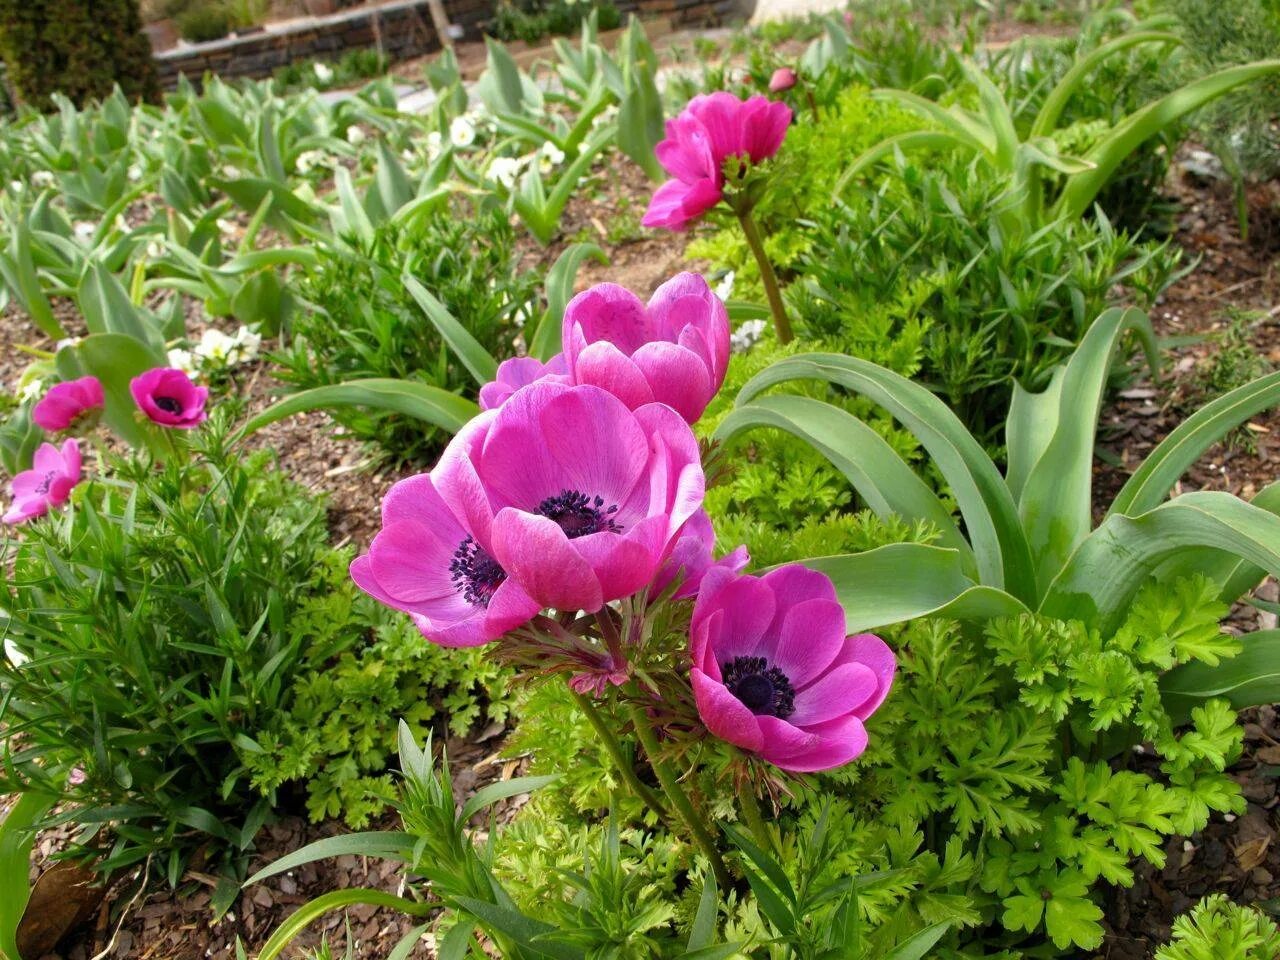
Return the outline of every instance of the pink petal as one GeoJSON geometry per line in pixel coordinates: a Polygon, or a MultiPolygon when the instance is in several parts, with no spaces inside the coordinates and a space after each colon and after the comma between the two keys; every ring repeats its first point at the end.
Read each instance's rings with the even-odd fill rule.
{"type": "Polygon", "coordinates": [[[575,383],[593,385],[610,393],[632,409],[654,401],[655,397],[649,382],[642,371],[631,358],[624,354],[612,342],[598,341],[588,345],[580,352],[575,361],[572,375],[575,383]]]}
{"type": "Polygon", "coordinates": [[[794,701],[795,712],[788,718],[792,724],[805,727],[852,714],[854,710],[877,694],[877,679],[871,669],[860,663],[847,663],[836,667],[796,694],[794,701]]]}
{"type": "Polygon", "coordinates": [[[62,455],[57,447],[50,443],[42,443],[37,449],[33,458],[33,470],[42,477],[47,474],[53,472],[61,472],[64,463],[62,455]]]}
{"type": "Polygon", "coordinates": [[[496,505],[513,505],[532,512],[544,498],[562,493],[566,485],[560,464],[552,455],[543,436],[542,412],[553,396],[575,388],[541,381],[517,392],[497,411],[484,439],[483,448],[475,459],[479,479],[496,505]]]}
{"type": "Polygon", "coordinates": [[[493,594],[488,605],[486,618],[487,628],[491,634],[500,635],[523,625],[539,613],[541,606],[528,595],[513,578],[508,577],[493,594]]]}
{"type": "Polygon", "coordinates": [[[443,542],[432,529],[423,524],[411,521],[399,521],[383,527],[371,543],[369,552],[370,570],[383,591],[394,599],[397,605],[411,605],[433,600],[455,597],[458,593],[449,566],[459,544],[443,542]]]}
{"type": "Polygon", "coordinates": [[[837,659],[837,663],[853,661],[866,665],[877,678],[877,688],[875,694],[856,708],[853,713],[865,721],[880,705],[890,692],[896,669],[896,658],[891,648],[880,638],[871,634],[860,634],[847,638],[843,652],[837,659]]]}
{"type": "Polygon", "coordinates": [[[622,535],[611,533],[598,533],[574,539],[570,545],[591,567],[599,581],[604,602],[608,602],[635,594],[652,580],[665,546],[665,517],[655,516],[642,521],[622,535]]]}
{"type": "Polygon", "coordinates": [[[760,720],[728,691],[723,685],[709,678],[700,669],[692,668],[691,673],[691,683],[700,717],[710,732],[721,739],[750,751],[760,751],[763,741],[760,720]]]}
{"type": "Polygon", "coordinates": [[[762,97],[754,97],[747,103],[754,108],[750,121],[744,125],[744,149],[750,156],[753,163],[758,163],[776,154],[782,145],[792,118],[791,110],[783,103],[769,101],[762,97]]]}
{"type": "Polygon", "coordinates": [[[701,508],[705,494],[705,477],[701,462],[701,452],[696,438],[686,422],[672,409],[662,404],[648,404],[634,411],[634,417],[648,435],[650,452],[649,460],[650,504],[648,513],[664,513],[669,516],[668,537],[673,540],[681,526],[701,508]]]}
{"type": "Polygon", "coordinates": [[[722,617],[709,635],[709,641],[718,663],[722,665],[740,656],[757,655],[775,611],[775,595],[760,578],[730,574],[722,575],[714,568],[706,574],[694,611],[692,623],[696,625],[713,611],[721,611],[722,617]]]}
{"type": "Polygon", "coordinates": [[[601,341],[608,341],[623,353],[628,355],[653,338],[654,331],[643,302],[626,288],[613,283],[602,283],[575,296],[566,308],[563,320],[562,335],[567,354],[565,359],[570,370],[576,367],[578,353],[584,346],[601,341]]]}
{"type": "Polygon", "coordinates": [[[762,752],[765,758],[780,768],[791,772],[800,773],[818,772],[843,766],[860,756],[866,749],[868,738],[864,725],[855,715],[846,717],[808,728],[814,737],[808,748],[785,754],[775,759],[762,752]]]}
{"type": "Polygon", "coordinates": [[[494,557],[524,591],[541,606],[566,611],[598,611],[603,605],[602,587],[587,561],[574,550],[561,528],[551,519],[506,507],[498,513],[493,524],[494,557]]]}
{"type": "Polygon", "coordinates": [[[641,224],[646,227],[660,227],[679,232],[685,230],[690,222],[700,217],[719,203],[723,196],[722,188],[714,180],[704,179],[689,185],[676,180],[667,181],[655,191],[641,224]]]}
{"type": "Polygon", "coordinates": [[[774,643],[764,654],[770,663],[783,671],[796,689],[802,689],[832,664],[845,647],[845,618],[843,608],[832,601],[821,599],[792,603],[789,596],[774,590],[780,606],[781,625],[774,643]]]}
{"type": "Polygon", "coordinates": [[[715,394],[706,365],[696,354],[676,344],[656,341],[642,346],[633,356],[634,365],[648,382],[652,398],[673,408],[690,424],[696,422],[715,394]]]}
{"type": "Polygon", "coordinates": [[[771,571],[762,577],[782,602],[782,610],[773,632],[780,632],[784,613],[789,608],[807,600],[818,599],[838,602],[834,586],[827,575],[798,564],[789,564],[771,571]]]}
{"type": "Polygon", "coordinates": [[[593,497],[601,497],[610,506],[624,504],[640,481],[648,458],[649,442],[639,420],[612,394],[592,386],[580,386],[553,396],[540,413],[540,430],[537,440],[544,444],[558,466],[562,489],[576,490],[593,497]]]}
{"type": "Polygon", "coordinates": [[[710,139],[712,156],[719,162],[744,151],[743,102],[733,94],[723,91],[718,91],[709,95],[702,95],[694,98],[687,109],[702,122],[710,139]]]}

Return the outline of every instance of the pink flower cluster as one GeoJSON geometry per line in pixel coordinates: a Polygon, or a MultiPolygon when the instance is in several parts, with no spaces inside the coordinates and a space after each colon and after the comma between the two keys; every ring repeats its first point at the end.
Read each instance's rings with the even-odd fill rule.
{"type": "MultiPolygon", "coordinates": [[[[661,285],[647,305],[618,285],[601,284],[575,297],[564,312],[562,353],[546,363],[528,357],[506,361],[480,393],[482,410],[451,442],[432,471],[395,483],[382,504],[382,528],[350,569],[355,583],[382,603],[409,614],[427,639],[446,646],[474,646],[500,639],[548,610],[570,615],[602,611],[610,603],[638,595],[646,602],[694,600],[689,667],[694,699],[707,730],[783,769],[804,773],[846,763],[866,749],[864,721],[887,695],[895,667],[891,651],[873,635],[846,637],[844,613],[828,577],[795,565],[758,578],[740,574],[749,559],[743,547],[715,561],[712,522],[702,507],[705,484],[699,445],[691,428],[723,384],[730,350],[726,309],[700,276],[686,272],[661,285]]],[[[593,672],[573,676],[571,687],[595,695],[629,682],[625,651],[612,645],[593,672]]]]}
{"type": "MultiPolygon", "coordinates": [[[[77,440],[66,439],[61,449],[45,442],[37,451],[32,469],[20,472],[10,484],[14,503],[2,519],[5,524],[16,524],[36,518],[65,503],[82,477],[82,458],[77,440]]],[[[151,422],[166,428],[191,429],[206,420],[207,388],[195,386],[184,372],[170,368],[155,368],[131,379],[130,390],[137,407],[151,422]]],[[[42,429],[51,432],[79,430],[95,422],[105,403],[105,389],[97,377],[88,376],[53,385],[32,409],[32,420],[42,429]]]]}

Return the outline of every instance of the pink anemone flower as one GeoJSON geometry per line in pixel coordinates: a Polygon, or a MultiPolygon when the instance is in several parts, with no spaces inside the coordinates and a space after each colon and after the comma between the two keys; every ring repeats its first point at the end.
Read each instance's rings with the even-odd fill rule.
{"type": "Polygon", "coordinates": [[[467,479],[451,489],[457,494],[456,510],[467,515],[479,540],[492,544],[491,555],[539,605],[565,611],[598,611],[605,603],[633,594],[650,583],[682,526],[701,506],[705,485],[698,444],[688,425],[669,406],[651,403],[632,411],[616,397],[597,387],[540,382],[517,391],[496,413],[482,444],[473,445],[470,461],[457,460],[457,473],[467,479]]]}
{"type": "Polygon", "coordinates": [[[182,429],[194,428],[207,419],[206,404],[209,392],[206,387],[197,387],[185,372],[175,368],[154,368],[130,380],[130,391],[137,405],[150,420],[161,426],[182,429]]]}
{"type": "Polygon", "coordinates": [[[844,613],[829,577],[799,565],[787,565],[758,578],[715,568],[704,576],[691,620],[692,684],[698,711],[710,732],[787,771],[800,773],[826,770],[848,763],[864,751],[869,740],[863,722],[878,708],[890,689],[895,669],[893,653],[883,641],[870,633],[846,637],[844,613]]]}
{"type": "Polygon", "coordinates": [[[479,403],[482,410],[496,409],[520,388],[544,379],[554,382],[568,383],[566,363],[563,354],[557,354],[545,363],[533,357],[521,357],[505,360],[498,367],[495,380],[482,386],[479,392],[479,403]]]}
{"type": "Polygon", "coordinates": [[[644,226],[682,230],[721,201],[725,183],[724,164],[730,157],[739,157],[754,165],[776,154],[784,140],[792,115],[786,104],[758,95],[744,101],[730,93],[722,91],[694,97],[681,114],[666,123],[666,138],[657,145],[655,152],[660,164],[673,177],[656,191],[642,222],[644,226]]]}
{"type": "Polygon", "coordinates": [[[3,517],[4,524],[16,524],[42,516],[52,507],[60,506],[67,501],[72,490],[82,479],[82,456],[76,439],[67,439],[60,449],[49,443],[42,444],[35,453],[32,469],[18,473],[11,483],[13,503],[3,517]]]}
{"type": "Polygon", "coordinates": [[[92,375],[56,384],[50,388],[32,410],[32,420],[44,430],[52,432],[67,430],[83,416],[102,409],[104,402],[104,391],[100,380],[92,375]]]}
{"type": "Polygon", "coordinates": [[[647,306],[626,288],[605,282],[576,295],[565,310],[562,335],[569,380],[576,384],[591,384],[609,391],[633,409],[655,401],[672,407],[689,423],[696,422],[724,382],[730,350],[730,331],[726,308],[701,275],[685,272],[663,283],[654,293],[647,306]]]}
{"type": "Polygon", "coordinates": [[[355,559],[349,570],[357,586],[385,605],[409,613],[423,636],[442,646],[476,646],[492,641],[536,616],[540,608],[493,558],[489,535],[493,512],[486,509],[483,491],[455,488],[468,482],[468,471],[458,471],[458,461],[467,457],[472,447],[481,443],[494,414],[481,414],[453,439],[434,471],[397,482],[382,500],[382,526],[366,554],[355,559]],[[450,503],[468,503],[464,509],[457,509],[450,503]]]}
{"type": "Polygon", "coordinates": [[[697,596],[703,577],[713,568],[723,569],[736,573],[745,568],[750,559],[746,546],[740,546],[718,560],[714,559],[715,534],[710,519],[705,510],[699,510],[685,524],[679,534],[668,559],[659,571],[650,590],[650,596],[656,596],[666,589],[678,575],[683,578],[671,598],[677,601],[697,596]]]}

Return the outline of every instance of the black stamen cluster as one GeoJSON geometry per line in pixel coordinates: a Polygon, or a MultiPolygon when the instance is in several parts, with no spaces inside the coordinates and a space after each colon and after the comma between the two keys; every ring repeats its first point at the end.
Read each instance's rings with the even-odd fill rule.
{"type": "Polygon", "coordinates": [[[623,528],[610,516],[618,510],[617,504],[605,509],[605,501],[599,496],[592,498],[578,491],[564,490],[558,495],[546,498],[538,505],[537,512],[557,523],[570,539],[601,532],[621,533],[623,528]]]}
{"type": "Polygon", "coordinates": [[[450,563],[450,570],[452,582],[467,602],[473,605],[487,608],[494,594],[507,577],[505,571],[471,536],[467,536],[460,544],[450,563]]]}
{"type": "Polygon", "coordinates": [[[774,716],[783,719],[793,714],[795,690],[788,678],[779,668],[770,666],[764,657],[739,656],[722,666],[722,678],[727,689],[754,714],[774,716]]]}

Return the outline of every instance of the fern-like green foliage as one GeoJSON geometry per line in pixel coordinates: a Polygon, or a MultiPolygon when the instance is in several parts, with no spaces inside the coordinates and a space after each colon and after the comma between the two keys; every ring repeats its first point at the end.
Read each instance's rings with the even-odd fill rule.
{"type": "Polygon", "coordinates": [[[256,748],[243,751],[243,760],[252,773],[254,786],[268,796],[290,781],[305,782],[308,812],[313,820],[341,817],[352,828],[363,828],[395,798],[394,782],[388,771],[396,750],[396,731],[389,718],[405,720],[414,736],[422,739],[433,726],[462,736],[482,722],[503,721],[507,715],[506,690],[511,674],[479,650],[448,650],[424,641],[407,617],[383,607],[355,588],[346,572],[350,555],[337,551],[316,575],[322,588],[302,603],[290,627],[301,648],[310,651],[307,667],[293,679],[289,705],[256,740],[256,748]],[[339,634],[353,631],[371,640],[334,655],[339,634]]]}
{"type": "Polygon", "coordinates": [[[1280,955],[1280,928],[1258,910],[1232,902],[1226,896],[1218,894],[1205,898],[1188,913],[1174,920],[1171,943],[1157,950],[1154,960],[1271,960],[1280,955]]]}

